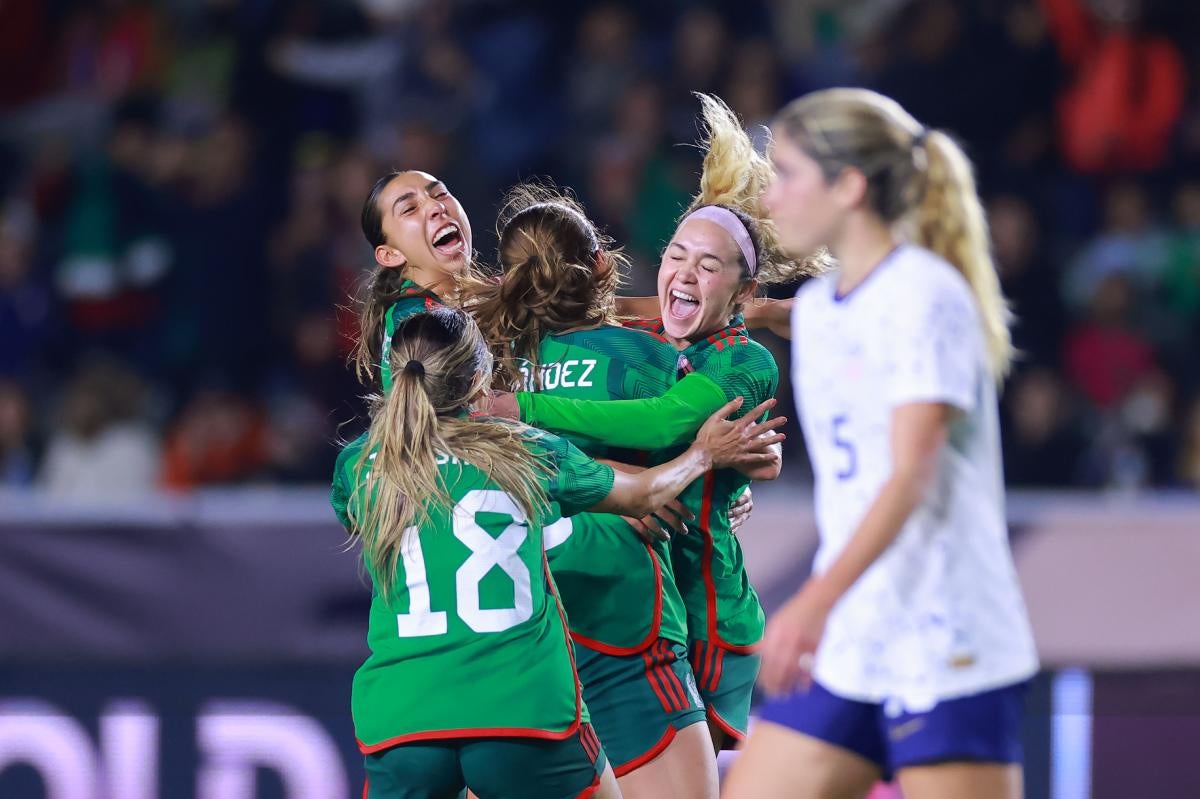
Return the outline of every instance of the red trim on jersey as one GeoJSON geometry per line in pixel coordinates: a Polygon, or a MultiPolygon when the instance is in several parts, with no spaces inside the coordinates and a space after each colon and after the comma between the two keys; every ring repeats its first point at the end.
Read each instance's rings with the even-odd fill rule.
{"type": "Polygon", "coordinates": [[[664,335],[663,327],[661,319],[634,319],[625,321],[621,323],[623,327],[646,333],[652,336],[663,343],[670,343],[669,339],[664,335]]]}
{"type": "Polygon", "coordinates": [[[590,649],[607,655],[621,657],[630,656],[643,652],[659,639],[661,627],[663,599],[663,576],[659,561],[652,547],[646,543],[645,547],[655,576],[655,600],[651,628],[647,636],[639,643],[631,647],[619,647],[604,643],[575,632],[569,633],[572,640],[590,649]]]}
{"type": "Polygon", "coordinates": [[[591,784],[578,795],[577,799],[589,799],[589,797],[593,797],[600,789],[601,775],[596,775],[591,784]]]}
{"type": "Polygon", "coordinates": [[[677,732],[675,728],[669,726],[661,738],[644,754],[620,766],[614,766],[614,772],[617,777],[625,776],[651,761],[661,754],[671,743],[677,732]]]}
{"type": "Polygon", "coordinates": [[[717,630],[717,602],[715,582],[712,575],[712,559],[714,546],[710,523],[715,485],[715,471],[709,470],[704,476],[701,510],[701,522],[699,526],[704,546],[701,564],[701,570],[706,596],[708,643],[726,650],[739,654],[750,654],[754,652],[757,644],[745,645],[734,645],[722,640],[717,630]]]}
{"type": "Polygon", "coordinates": [[[368,799],[369,791],[369,780],[364,777],[364,782],[362,795],[362,799],[368,799]]]}
{"type": "Polygon", "coordinates": [[[735,728],[728,722],[721,717],[711,705],[706,708],[706,715],[714,724],[726,734],[727,739],[722,749],[732,749],[744,742],[746,738],[745,734],[735,728]]]}
{"type": "Polygon", "coordinates": [[[581,686],[575,661],[573,648],[570,644],[569,631],[562,604],[555,591],[546,556],[543,549],[543,574],[549,595],[553,598],[563,629],[566,647],[575,681],[575,718],[569,727],[561,731],[553,731],[535,728],[468,728],[427,731],[397,736],[375,744],[369,745],[356,738],[360,752],[365,755],[385,750],[401,744],[423,741],[457,738],[486,737],[520,737],[544,740],[565,740],[577,732],[581,726],[582,697],[581,686]]]}

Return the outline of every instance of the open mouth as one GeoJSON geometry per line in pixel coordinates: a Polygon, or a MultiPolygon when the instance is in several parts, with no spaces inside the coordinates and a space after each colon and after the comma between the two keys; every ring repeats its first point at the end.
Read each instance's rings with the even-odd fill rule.
{"type": "Polygon", "coordinates": [[[457,223],[450,222],[444,225],[437,230],[432,240],[432,246],[438,252],[444,255],[455,255],[465,250],[465,241],[457,223]]]}
{"type": "Polygon", "coordinates": [[[669,313],[674,319],[683,320],[693,317],[698,311],[700,307],[700,301],[696,296],[673,288],[670,293],[669,304],[669,313]]]}

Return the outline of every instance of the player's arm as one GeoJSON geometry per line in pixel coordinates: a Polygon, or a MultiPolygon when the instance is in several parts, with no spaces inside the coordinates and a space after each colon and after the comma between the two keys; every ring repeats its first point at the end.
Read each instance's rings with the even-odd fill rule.
{"type": "Polygon", "coordinates": [[[632,317],[638,319],[656,319],[662,315],[660,305],[657,296],[646,296],[642,297],[616,297],[616,310],[618,315],[624,317],[632,317]]]}
{"type": "Polygon", "coordinates": [[[631,400],[582,400],[534,392],[516,392],[515,397],[520,419],[529,425],[570,435],[584,436],[617,447],[650,450],[664,449],[688,443],[705,420],[727,401],[726,394],[716,382],[702,374],[694,372],[687,375],[660,397],[631,400]]]}
{"type": "Polygon", "coordinates": [[[743,318],[747,327],[751,329],[767,329],[779,336],[786,339],[791,339],[791,315],[793,299],[752,298],[743,308],[743,318]]]}
{"type": "MultiPolygon", "coordinates": [[[[793,299],[754,298],[743,307],[743,316],[746,326],[750,329],[768,329],[782,337],[791,339],[790,317],[793,299]]],[[[654,296],[645,297],[617,297],[616,302],[617,313],[622,316],[646,319],[653,319],[661,316],[662,312],[658,297],[654,296]]]]}
{"type": "Polygon", "coordinates": [[[947,440],[949,423],[956,409],[943,403],[916,403],[898,407],[893,411],[891,436],[892,466],[891,473],[846,546],[825,572],[809,579],[797,594],[771,619],[762,647],[764,657],[760,681],[767,692],[777,694],[789,691],[806,676],[805,658],[815,652],[823,632],[825,620],[835,604],[895,540],[935,478],[941,448],[947,440]]]}
{"type": "Polygon", "coordinates": [[[774,443],[783,439],[783,433],[769,433],[782,424],[785,417],[778,417],[761,424],[754,421],[776,404],[774,399],[766,401],[738,420],[732,422],[727,418],[741,406],[741,399],[736,399],[725,404],[712,414],[696,434],[696,439],[684,453],[665,463],[634,474],[615,471],[612,487],[607,495],[590,510],[636,517],[644,516],[675,498],[689,484],[710,469],[726,467],[763,441],[774,443]],[[764,427],[769,436],[761,439],[756,429],[764,427]]]}

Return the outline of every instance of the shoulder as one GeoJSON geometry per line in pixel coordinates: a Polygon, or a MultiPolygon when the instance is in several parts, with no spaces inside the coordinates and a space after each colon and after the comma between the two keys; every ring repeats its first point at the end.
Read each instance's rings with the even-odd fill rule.
{"type": "Polygon", "coordinates": [[[691,359],[696,370],[701,372],[724,371],[732,369],[777,372],[777,365],[774,357],[768,349],[752,338],[744,330],[728,329],[708,338],[708,346],[699,349],[691,359]]]}
{"type": "Polygon", "coordinates": [[[368,433],[364,432],[357,438],[344,445],[336,457],[335,474],[341,474],[346,470],[348,465],[352,464],[359,458],[368,438],[368,433]]]}
{"type": "Polygon", "coordinates": [[[926,249],[907,244],[888,276],[891,284],[889,293],[911,305],[926,306],[939,302],[954,302],[973,307],[973,297],[970,287],[962,273],[945,259],[926,249]]]}

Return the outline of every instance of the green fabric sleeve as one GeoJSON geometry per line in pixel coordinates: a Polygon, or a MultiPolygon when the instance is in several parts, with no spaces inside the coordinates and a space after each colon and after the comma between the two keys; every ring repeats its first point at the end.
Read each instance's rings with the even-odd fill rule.
{"type": "Polygon", "coordinates": [[[707,418],[727,401],[721,386],[707,376],[694,372],[687,375],[662,396],[648,399],[602,401],[573,399],[539,393],[521,392],[516,393],[522,421],[532,426],[569,435],[587,437],[615,447],[654,450],[688,443],[707,418]]]}

